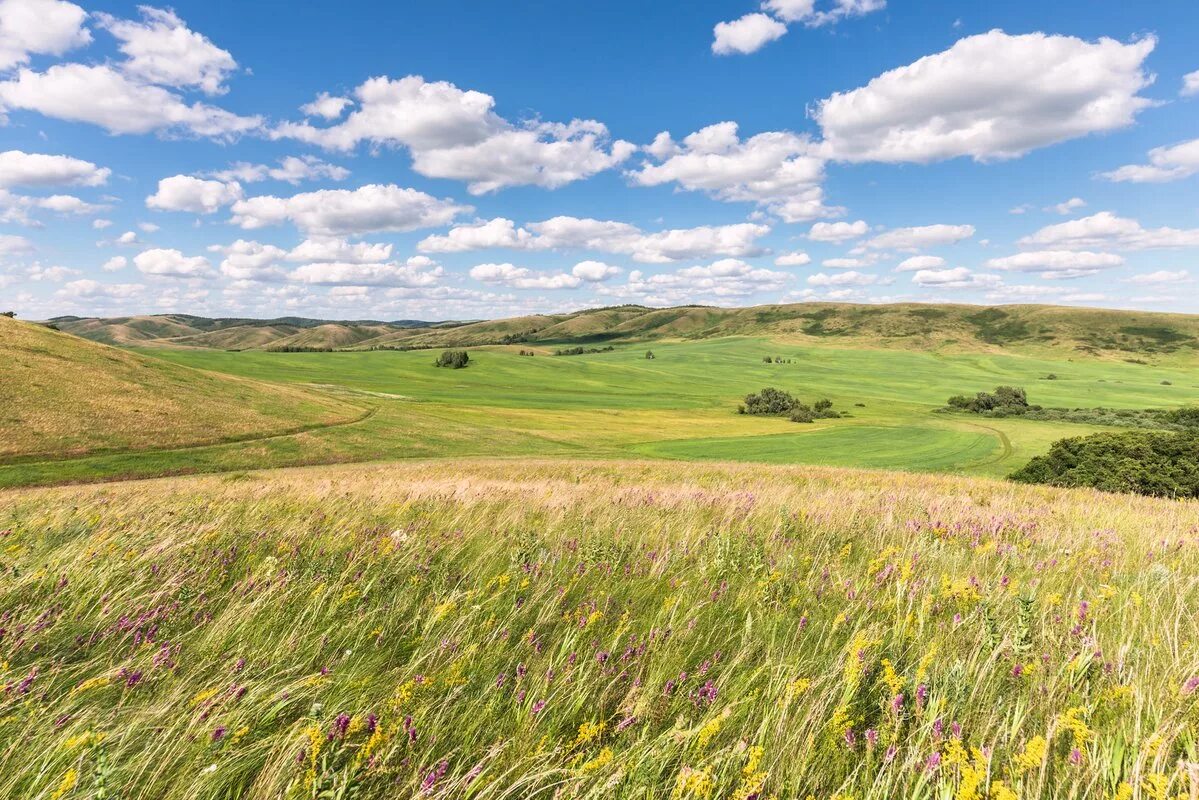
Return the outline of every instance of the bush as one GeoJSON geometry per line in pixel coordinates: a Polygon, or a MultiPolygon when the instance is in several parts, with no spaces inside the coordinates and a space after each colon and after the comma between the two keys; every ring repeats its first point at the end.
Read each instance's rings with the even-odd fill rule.
{"type": "Polygon", "coordinates": [[[792,411],[789,418],[791,422],[802,423],[814,423],[816,416],[812,409],[801,403],[792,411]]]}
{"type": "Polygon", "coordinates": [[[947,402],[950,408],[978,414],[990,413],[995,416],[1002,416],[1023,414],[1031,409],[1038,409],[1040,406],[1029,406],[1025,389],[1009,386],[998,386],[993,393],[979,392],[973,397],[962,395],[950,397],[947,402]]]}
{"type": "Polygon", "coordinates": [[[1173,498],[1199,498],[1199,435],[1193,432],[1179,433],[1133,431],[1118,433],[1104,433],[1060,440],[1052,445],[1048,453],[1034,458],[1024,467],[1010,476],[1014,481],[1068,487],[1091,487],[1105,491],[1126,492],[1173,498]]]}
{"type": "Polygon", "coordinates": [[[790,393],[768,386],[756,394],[747,394],[741,413],[756,415],[783,415],[788,414],[801,404],[790,393]]]}
{"type": "Polygon", "coordinates": [[[436,367],[445,367],[455,369],[465,368],[469,362],[469,354],[464,350],[449,350],[442,352],[435,363],[436,367]]]}
{"type": "Polygon", "coordinates": [[[652,360],[656,358],[652,350],[646,352],[645,357],[648,360],[652,360]]]}

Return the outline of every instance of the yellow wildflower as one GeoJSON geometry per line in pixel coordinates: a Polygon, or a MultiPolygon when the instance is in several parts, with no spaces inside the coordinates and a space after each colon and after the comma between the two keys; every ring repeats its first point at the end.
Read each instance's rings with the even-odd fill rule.
{"type": "Polygon", "coordinates": [[[67,771],[50,797],[50,800],[60,800],[78,784],[78,771],[73,767],[67,771]]]}
{"type": "Polygon", "coordinates": [[[1015,761],[1018,773],[1022,773],[1040,767],[1046,756],[1048,749],[1047,740],[1041,736],[1036,736],[1029,740],[1020,754],[1016,756],[1015,761]]]}
{"type": "Polygon", "coordinates": [[[613,759],[613,752],[610,747],[606,747],[601,750],[599,754],[587,762],[582,767],[582,772],[587,773],[601,769],[609,764],[613,759]]]}

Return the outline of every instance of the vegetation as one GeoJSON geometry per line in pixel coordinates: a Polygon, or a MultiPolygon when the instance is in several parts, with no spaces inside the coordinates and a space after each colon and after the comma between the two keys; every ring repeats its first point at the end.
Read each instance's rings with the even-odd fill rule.
{"type": "Polygon", "coordinates": [[[463,350],[448,350],[441,353],[435,362],[435,366],[456,369],[465,368],[469,363],[469,354],[463,350]]]}
{"type": "Polygon", "coordinates": [[[744,403],[737,409],[739,414],[763,416],[787,416],[791,422],[804,423],[811,423],[818,419],[826,419],[839,418],[842,414],[832,409],[832,401],[827,399],[817,401],[813,408],[799,401],[789,393],[772,387],[768,387],[755,394],[746,395],[744,403]]]}
{"type": "Polygon", "coordinates": [[[555,350],[554,356],[570,356],[608,352],[613,352],[616,348],[612,346],[608,346],[601,348],[594,348],[596,347],[587,348],[580,346],[555,350]]]}
{"type": "Polygon", "coordinates": [[[1097,499],[1090,493],[941,477],[753,467],[498,461],[304,471],[8,494],[0,505],[7,576],[0,589],[6,634],[1,640],[0,797],[207,799],[248,797],[633,798],[1038,798],[1187,797],[1197,704],[1197,506],[1136,497],[1097,499]]]}
{"type": "Polygon", "coordinates": [[[1057,486],[1090,487],[1113,492],[1132,492],[1154,496],[1177,498],[1199,498],[1199,431],[1177,433],[1134,431],[1069,438],[1054,443],[1045,455],[1036,457],[1010,477],[1024,483],[1043,483],[1057,486]]]}
{"type": "Polygon", "coordinates": [[[76,457],[90,453],[184,447],[289,434],[360,418],[365,410],[333,396],[304,387],[264,383],[250,378],[215,374],[91,342],[37,325],[0,316],[0,460],[76,457]]]}
{"type": "Polygon", "coordinates": [[[1038,410],[1040,406],[1029,406],[1025,389],[1008,386],[997,386],[994,393],[979,392],[973,397],[958,395],[949,398],[948,405],[952,409],[978,414],[987,414],[995,416],[1022,415],[1031,410],[1038,410]]]}

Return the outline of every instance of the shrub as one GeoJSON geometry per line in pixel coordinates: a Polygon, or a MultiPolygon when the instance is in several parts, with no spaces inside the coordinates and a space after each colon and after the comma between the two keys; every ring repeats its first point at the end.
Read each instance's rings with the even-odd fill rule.
{"type": "Polygon", "coordinates": [[[464,350],[449,350],[442,352],[435,363],[436,367],[446,367],[454,369],[458,369],[466,367],[469,362],[469,354],[464,350]]]}
{"type": "Polygon", "coordinates": [[[7,311],[5,312],[0,312],[0,316],[11,318],[16,318],[16,311],[7,311]]]}
{"type": "Polygon", "coordinates": [[[816,416],[812,409],[802,403],[792,410],[789,418],[791,422],[802,423],[814,423],[816,416]]]}
{"type": "Polygon", "coordinates": [[[1004,416],[1024,413],[1031,409],[1036,409],[1040,406],[1029,406],[1025,389],[1009,386],[998,386],[993,393],[979,392],[973,398],[963,395],[952,396],[947,401],[950,408],[981,414],[988,413],[995,416],[1004,416]]]}
{"type": "Polygon", "coordinates": [[[646,352],[645,357],[647,360],[651,360],[655,359],[655,356],[652,350],[646,352]]]}
{"type": "Polygon", "coordinates": [[[1035,457],[1025,466],[1010,476],[1012,480],[1025,483],[1039,483],[1067,487],[1091,487],[1105,491],[1126,492],[1172,498],[1199,498],[1199,435],[1193,432],[1179,433],[1132,431],[1117,433],[1106,433],[1058,440],[1045,455],[1035,457]]]}
{"type": "Polygon", "coordinates": [[[756,415],[781,415],[788,414],[801,404],[789,393],[772,387],[768,387],[755,394],[746,395],[742,413],[756,415]]]}

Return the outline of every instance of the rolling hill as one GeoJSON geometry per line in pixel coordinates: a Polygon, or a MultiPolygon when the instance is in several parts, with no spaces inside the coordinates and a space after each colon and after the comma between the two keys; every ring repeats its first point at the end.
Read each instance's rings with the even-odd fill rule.
{"type": "Polygon", "coordinates": [[[702,307],[650,308],[632,305],[474,322],[356,321],[209,319],[180,315],[115,318],[60,318],[52,321],[60,329],[95,341],[132,346],[208,348],[224,350],[426,348],[528,343],[545,345],[709,339],[725,336],[763,336],[794,343],[816,343],[939,351],[1054,351],[1126,359],[1135,357],[1190,362],[1199,351],[1199,316],[1036,305],[989,306],[905,304],[871,305],[805,303],[737,308],[702,307]]]}
{"type": "MultiPolygon", "coordinates": [[[[302,387],[265,384],[255,380],[217,374],[163,361],[5,317],[0,317],[0,339],[4,345],[4,357],[0,362],[0,460],[39,456],[75,456],[97,452],[175,447],[259,437],[352,420],[361,416],[362,409],[302,387]]],[[[148,328],[139,322],[128,331],[144,331],[148,328]]]]}

